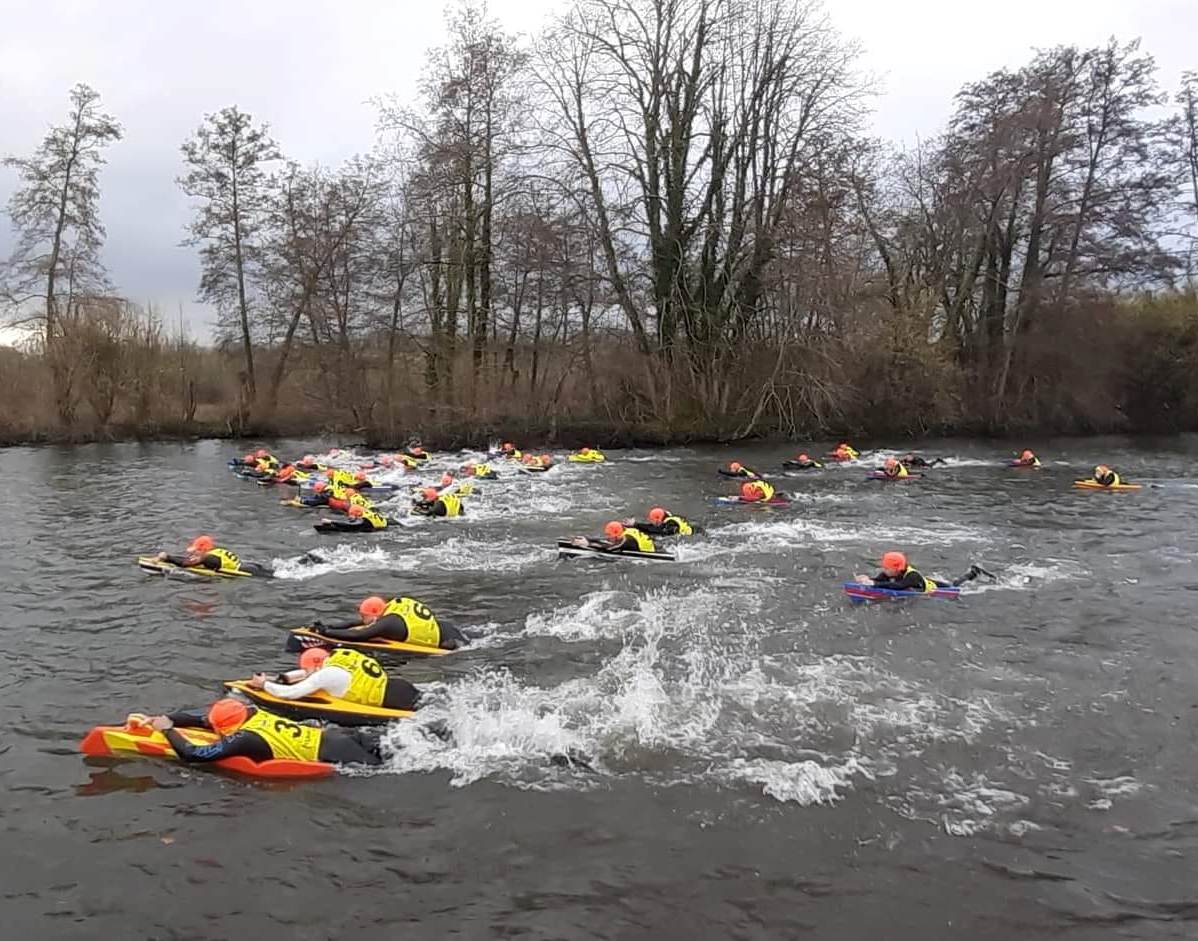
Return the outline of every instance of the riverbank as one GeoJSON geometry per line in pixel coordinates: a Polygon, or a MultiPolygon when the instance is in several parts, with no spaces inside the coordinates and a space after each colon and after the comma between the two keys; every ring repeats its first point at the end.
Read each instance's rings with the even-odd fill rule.
{"type": "Polygon", "coordinates": [[[662,425],[616,425],[600,422],[577,421],[552,423],[518,421],[417,425],[401,430],[364,429],[347,425],[314,424],[296,419],[251,423],[239,428],[229,421],[205,421],[107,426],[103,428],[41,429],[25,432],[0,429],[0,448],[101,443],[219,440],[250,443],[287,438],[331,438],[379,450],[398,450],[417,438],[431,451],[482,450],[498,441],[513,441],[530,448],[574,449],[585,446],[601,448],[638,448],[752,443],[769,444],[846,439],[857,443],[895,446],[928,438],[967,438],[981,440],[1039,440],[1052,437],[1084,438],[1108,435],[1123,435],[1135,438],[1154,438],[1198,431],[1198,422],[1165,431],[1137,429],[1125,421],[1101,427],[994,429],[983,424],[929,428],[920,433],[900,433],[879,428],[815,429],[793,435],[774,430],[747,435],[721,434],[699,429],[672,429],[662,425]]]}

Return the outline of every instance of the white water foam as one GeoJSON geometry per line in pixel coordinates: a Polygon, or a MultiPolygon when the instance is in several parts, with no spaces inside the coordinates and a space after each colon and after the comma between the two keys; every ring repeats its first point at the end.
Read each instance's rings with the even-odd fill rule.
{"type": "Polygon", "coordinates": [[[517,572],[552,560],[551,550],[516,542],[485,542],[456,536],[431,546],[386,547],[379,545],[366,549],[344,544],[316,550],[323,561],[313,563],[292,559],[276,559],[273,564],[278,578],[304,580],[335,572],[370,571],[382,569],[397,572],[410,572],[426,570],[464,570],[494,572],[517,572]]]}
{"type": "MultiPolygon", "coordinates": [[[[391,773],[448,771],[457,787],[485,778],[522,788],[589,787],[607,775],[637,773],[665,785],[700,782],[728,787],[752,787],[773,800],[814,806],[839,801],[858,778],[894,777],[897,765],[940,741],[972,743],[990,726],[1014,727],[1016,717],[986,698],[959,700],[890,673],[868,657],[831,656],[807,661],[800,653],[762,657],[755,650],[762,634],[760,591],[705,587],[658,590],[643,598],[613,588],[592,592],[575,604],[527,618],[525,632],[572,643],[618,642],[621,649],[587,674],[548,688],[525,683],[508,672],[478,673],[437,689],[414,719],[391,727],[387,741],[395,751],[386,768],[391,773]],[[585,762],[590,772],[571,765],[570,759],[585,762]]],[[[954,801],[975,817],[980,799],[1002,804],[997,786],[971,796],[916,798],[912,813],[944,812],[954,801]]]]}

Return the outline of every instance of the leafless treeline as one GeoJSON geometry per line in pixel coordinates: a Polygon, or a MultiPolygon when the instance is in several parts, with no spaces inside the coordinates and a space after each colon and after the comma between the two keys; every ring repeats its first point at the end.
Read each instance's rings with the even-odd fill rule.
{"type": "MultiPolygon", "coordinates": [[[[854,50],[809,0],[575,0],[540,37],[510,36],[475,1],[464,0],[449,21],[449,42],[430,52],[418,101],[380,98],[377,145],[335,170],[288,161],[266,124],[233,106],[207,118],[184,146],[179,184],[195,201],[188,237],[202,253],[200,296],[218,311],[224,361],[237,364],[226,404],[238,422],[266,422],[285,412],[392,435],[423,424],[589,421],[674,434],[742,434],[838,427],[912,432],[940,427],[1105,427],[1198,404],[1198,315],[1193,288],[1198,245],[1198,73],[1187,73],[1174,98],[1159,89],[1152,60],[1133,42],[1039,51],[1024,67],[987,76],[961,90],[948,128],[913,152],[898,152],[862,132],[871,94],[854,50]]],[[[82,398],[105,423],[129,385],[128,409],[138,409],[131,371],[99,402],[69,374],[79,354],[65,334],[105,312],[96,199],[102,151],[121,131],[85,86],[73,92],[71,121],[54,131],[34,158],[14,162],[24,181],[9,210],[23,238],[5,279],[14,302],[37,297],[59,419],[68,423],[82,398]]]]}

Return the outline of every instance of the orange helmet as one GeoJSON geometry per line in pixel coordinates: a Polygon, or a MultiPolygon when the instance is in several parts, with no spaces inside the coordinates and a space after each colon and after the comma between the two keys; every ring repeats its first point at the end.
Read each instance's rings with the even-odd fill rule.
{"type": "Polygon", "coordinates": [[[308,670],[315,670],[320,668],[329,657],[329,652],[322,647],[313,647],[307,649],[302,652],[299,658],[299,665],[301,669],[308,670]]]}
{"type": "Polygon", "coordinates": [[[757,482],[750,481],[743,484],[741,488],[741,495],[743,499],[750,500],[757,499],[761,493],[761,489],[757,482]]]}
{"type": "Polygon", "coordinates": [[[381,596],[370,596],[361,602],[358,609],[361,616],[366,617],[376,617],[381,616],[386,607],[386,602],[381,596]]]}
{"type": "Polygon", "coordinates": [[[649,511],[648,516],[649,521],[655,524],[659,524],[666,518],[667,514],[665,509],[661,507],[654,507],[649,511]]]}
{"type": "Polygon", "coordinates": [[[549,454],[542,454],[541,459],[542,463],[547,465],[552,463],[552,456],[549,454]]]}
{"type": "Polygon", "coordinates": [[[354,477],[355,481],[366,481],[366,474],[364,470],[359,470],[355,472],[354,477]]]}
{"type": "Polygon", "coordinates": [[[743,469],[741,464],[738,462],[731,462],[729,466],[729,470],[735,473],[743,469]]]}
{"type": "Polygon", "coordinates": [[[314,492],[320,493],[327,489],[328,485],[325,481],[317,481],[314,485],[314,492]]]}
{"type": "Polygon", "coordinates": [[[188,551],[195,552],[210,552],[215,546],[214,538],[206,534],[195,537],[188,547],[188,551]]]}
{"type": "Polygon", "coordinates": [[[1035,458],[1034,452],[1029,449],[1024,449],[1020,455],[1020,460],[1031,460],[1035,458]]]}
{"type": "Polygon", "coordinates": [[[316,460],[315,456],[311,454],[306,454],[303,458],[302,463],[307,464],[315,464],[316,460]]]}
{"type": "Polygon", "coordinates": [[[619,538],[624,535],[625,527],[618,521],[609,521],[604,528],[605,535],[612,539],[619,538]]]}
{"type": "Polygon", "coordinates": [[[894,569],[901,571],[907,569],[907,558],[902,552],[894,551],[889,551],[884,554],[881,561],[882,568],[885,570],[894,569]]]}
{"type": "Polygon", "coordinates": [[[435,502],[438,498],[438,493],[436,489],[430,487],[424,489],[421,493],[421,495],[426,502],[435,502]]]}
{"type": "Polygon", "coordinates": [[[256,450],[256,458],[264,458],[268,456],[269,452],[264,448],[256,450]]]}
{"type": "Polygon", "coordinates": [[[249,717],[249,711],[247,706],[238,700],[231,698],[222,698],[211,705],[207,714],[207,722],[212,729],[223,736],[237,730],[249,717]]]}
{"type": "Polygon", "coordinates": [[[245,454],[243,458],[243,463],[252,463],[254,460],[254,454],[251,452],[245,454]]]}
{"type": "Polygon", "coordinates": [[[893,470],[899,467],[899,462],[896,458],[890,457],[885,460],[884,464],[885,470],[893,470]]]}
{"type": "Polygon", "coordinates": [[[364,515],[364,508],[359,504],[354,503],[349,506],[347,512],[350,517],[359,518],[364,515]]]}
{"type": "Polygon", "coordinates": [[[798,460],[801,462],[806,462],[810,460],[809,455],[805,452],[798,454],[798,460]]]}

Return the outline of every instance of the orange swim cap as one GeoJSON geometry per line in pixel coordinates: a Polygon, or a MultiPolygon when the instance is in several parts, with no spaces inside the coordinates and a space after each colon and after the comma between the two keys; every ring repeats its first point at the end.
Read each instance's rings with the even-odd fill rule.
{"type": "Polygon", "coordinates": [[[905,570],[907,567],[907,557],[901,552],[895,551],[885,552],[882,558],[881,563],[883,569],[892,569],[905,570]]]}
{"type": "Polygon", "coordinates": [[[188,547],[188,551],[197,552],[208,552],[215,548],[215,543],[214,538],[208,535],[201,535],[194,538],[188,547]]]}
{"type": "Polygon", "coordinates": [[[350,517],[359,518],[364,515],[364,508],[359,504],[354,503],[349,506],[347,512],[350,517]]]}
{"type": "Polygon", "coordinates": [[[750,500],[754,500],[759,496],[761,491],[756,482],[747,482],[741,486],[741,495],[743,499],[750,500]]]}
{"type": "Polygon", "coordinates": [[[649,511],[648,516],[649,521],[655,524],[661,523],[665,518],[667,514],[665,509],[660,507],[654,507],[649,511]]]}
{"type": "Polygon", "coordinates": [[[386,603],[382,597],[378,596],[370,596],[362,601],[359,606],[359,614],[364,617],[377,617],[381,615],[386,607],[386,603]]]}
{"type": "Polygon", "coordinates": [[[238,700],[230,698],[223,698],[212,704],[207,712],[207,722],[212,729],[223,736],[237,730],[247,719],[249,715],[249,711],[246,705],[238,700]]]}
{"type": "Polygon", "coordinates": [[[742,465],[737,462],[731,462],[729,466],[729,470],[733,472],[738,472],[742,469],[742,465]]]}
{"type": "Polygon", "coordinates": [[[425,488],[421,493],[424,500],[428,502],[435,502],[438,498],[438,493],[436,489],[431,487],[429,488],[425,488]]]}
{"type": "Polygon", "coordinates": [[[619,538],[624,535],[625,527],[618,521],[609,521],[604,528],[605,535],[612,539],[619,538]]]}
{"type": "Polygon", "coordinates": [[[329,657],[329,652],[325,649],[321,647],[314,647],[306,649],[302,652],[299,658],[299,665],[301,669],[308,670],[315,670],[320,668],[329,657]]]}

